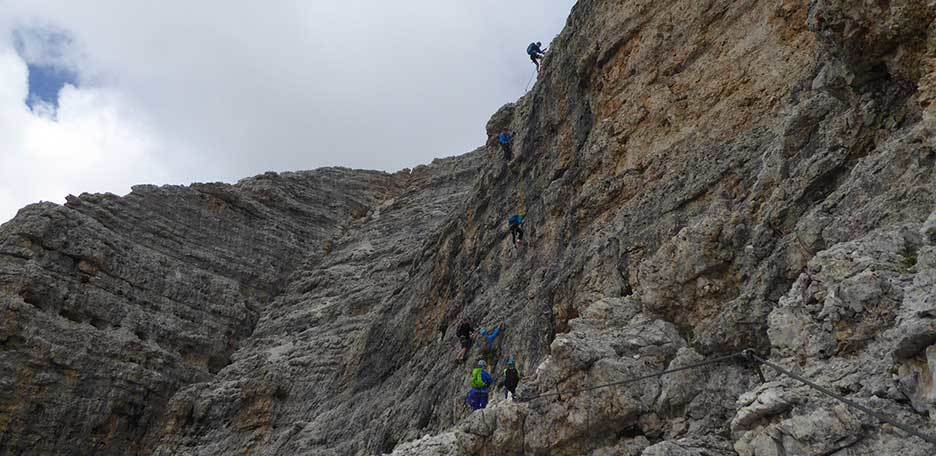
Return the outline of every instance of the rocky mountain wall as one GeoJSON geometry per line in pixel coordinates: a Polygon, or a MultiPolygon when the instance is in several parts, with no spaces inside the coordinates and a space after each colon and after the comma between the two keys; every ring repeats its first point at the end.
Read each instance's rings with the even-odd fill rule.
{"type": "Polygon", "coordinates": [[[27,207],[0,229],[0,295],[3,317],[0,333],[0,449],[2,454],[125,454],[142,452],[141,437],[162,417],[170,397],[183,386],[210,379],[227,364],[244,339],[250,336],[266,306],[284,290],[288,275],[302,263],[301,253],[321,249],[352,220],[373,204],[396,191],[400,180],[385,174],[334,169],[303,173],[270,174],[244,180],[235,186],[210,184],[181,187],[136,186],[128,196],[90,195],[69,198],[65,207],[46,203],[27,207]]]}
{"type": "MultiPolygon", "coordinates": [[[[921,361],[910,369],[900,348],[910,343],[916,356],[932,342],[929,323],[912,321],[913,332],[892,329],[901,306],[918,309],[921,290],[910,304],[876,290],[849,311],[831,318],[813,309],[820,322],[791,321],[782,310],[825,252],[887,233],[903,233],[890,250],[904,253],[903,284],[924,273],[918,260],[921,225],[934,210],[932,111],[933,2],[578,2],[532,93],[493,117],[489,132],[505,124],[517,130],[523,160],[484,184],[499,190],[479,192],[475,233],[491,233],[497,219],[481,209],[494,204],[502,214],[520,206],[530,212],[534,248],[504,267],[523,271],[465,300],[464,313],[485,316],[497,300],[540,302],[548,319],[531,329],[513,326],[528,342],[544,331],[551,342],[544,360],[534,346],[514,349],[534,378],[526,385],[531,392],[575,389],[649,373],[749,347],[808,371],[814,378],[927,430],[929,423],[901,404],[927,390],[928,364],[921,361]],[[797,334],[799,347],[816,343],[807,336],[821,326],[829,332],[822,353],[778,349],[776,332],[797,334]],[[512,192],[505,206],[493,195],[512,192]]],[[[931,454],[930,445],[879,429],[877,424],[809,392],[807,399],[763,406],[736,425],[762,392],[805,391],[775,377],[765,387],[751,366],[739,364],[666,378],[648,384],[527,405],[503,404],[468,417],[452,430],[401,447],[396,454],[702,454],[833,454],[845,447],[853,454],[931,454]],[[836,415],[852,421],[843,430],[836,415]]],[[[477,248],[481,265],[498,263],[490,248],[477,248]]],[[[472,270],[464,267],[457,283],[472,283],[472,270]]],[[[821,306],[826,295],[820,293],[808,306],[821,306]]],[[[498,318],[516,319],[514,312],[499,312],[498,318]]],[[[451,252],[469,253],[477,242],[451,252]]]]}
{"type": "Polygon", "coordinates": [[[505,323],[501,355],[514,357],[525,374],[522,394],[579,390],[750,348],[854,400],[932,433],[936,291],[933,255],[936,197],[933,102],[936,67],[936,3],[930,0],[848,1],[824,0],[580,0],[553,44],[534,89],[494,114],[486,126],[489,136],[505,127],[515,131],[515,160],[508,164],[490,147],[393,175],[336,169],[257,176],[233,186],[141,187],[126,197],[84,195],[63,206],[30,206],[0,229],[0,345],[0,452],[196,455],[244,454],[557,455],[930,455],[933,448],[766,369],[762,379],[751,364],[737,360],[641,383],[528,402],[495,401],[486,411],[469,414],[462,403],[469,367],[456,363],[454,327],[462,317],[486,327],[505,323]],[[504,221],[519,211],[527,214],[527,247],[512,248],[504,221]]]}

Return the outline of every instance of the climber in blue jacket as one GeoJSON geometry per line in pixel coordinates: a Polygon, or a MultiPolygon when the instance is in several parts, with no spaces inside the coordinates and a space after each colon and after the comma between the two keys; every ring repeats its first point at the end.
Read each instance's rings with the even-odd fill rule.
{"type": "Polygon", "coordinates": [[[487,329],[481,329],[480,333],[481,337],[481,352],[491,367],[492,370],[496,370],[497,359],[496,354],[497,350],[496,341],[498,337],[502,332],[504,326],[503,323],[494,328],[490,333],[487,329]]]}
{"type": "Polygon", "coordinates": [[[537,71],[540,69],[540,61],[545,54],[545,49],[541,49],[541,42],[536,42],[530,44],[527,49],[527,53],[530,57],[533,63],[536,65],[537,71]]]}
{"type": "Polygon", "coordinates": [[[490,373],[485,370],[486,364],[484,360],[478,360],[478,366],[472,371],[471,378],[471,388],[466,398],[467,405],[473,410],[485,409],[488,402],[489,396],[489,388],[493,383],[493,379],[490,373]]]}
{"type": "Polygon", "coordinates": [[[509,129],[505,129],[498,135],[498,141],[504,154],[504,160],[509,162],[512,158],[511,144],[513,139],[513,133],[508,130],[509,129]]]}

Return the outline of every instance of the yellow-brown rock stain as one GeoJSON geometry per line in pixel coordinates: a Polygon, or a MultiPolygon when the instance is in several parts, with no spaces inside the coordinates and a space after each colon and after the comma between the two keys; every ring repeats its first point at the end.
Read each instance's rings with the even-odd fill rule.
{"type": "Polygon", "coordinates": [[[596,92],[593,108],[597,122],[609,122],[608,127],[624,146],[615,151],[619,159],[613,170],[645,169],[650,162],[666,159],[672,146],[690,138],[705,142],[729,141],[769,118],[769,113],[776,110],[785,96],[812,71],[816,44],[814,35],[806,29],[807,2],[803,1],[784,1],[779,8],[783,16],[765,16],[762,11],[776,9],[776,2],[751,2],[727,15],[711,17],[684,1],[673,7],[686,16],[655,16],[640,28],[594,78],[593,84],[601,89],[596,92]],[[681,39],[659,39],[658,34],[674,28],[672,21],[680,21],[681,39]]]}
{"type": "Polygon", "coordinates": [[[267,386],[250,385],[245,388],[244,395],[244,404],[238,413],[232,420],[231,425],[237,431],[251,437],[243,454],[248,455],[256,454],[261,444],[270,439],[272,434],[275,403],[275,387],[267,386]]]}

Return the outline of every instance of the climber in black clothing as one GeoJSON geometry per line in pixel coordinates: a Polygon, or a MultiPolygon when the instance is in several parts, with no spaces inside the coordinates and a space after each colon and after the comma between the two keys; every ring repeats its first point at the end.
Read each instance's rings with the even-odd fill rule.
{"type": "Polygon", "coordinates": [[[540,61],[545,54],[545,49],[541,49],[541,42],[536,42],[530,44],[527,49],[527,52],[530,57],[532,61],[536,66],[537,70],[541,69],[540,68],[540,61]]]}
{"type": "Polygon", "coordinates": [[[515,365],[515,362],[512,358],[507,361],[507,367],[504,372],[503,382],[502,384],[504,388],[504,396],[507,400],[508,394],[516,401],[516,388],[518,387],[520,379],[520,374],[515,365]]]}
{"type": "Polygon", "coordinates": [[[473,330],[468,319],[463,319],[461,323],[457,329],[456,334],[461,344],[463,350],[459,358],[459,361],[464,362],[466,359],[472,343],[471,335],[473,330]]]}
{"type": "Polygon", "coordinates": [[[508,221],[508,226],[514,246],[517,248],[521,247],[523,243],[523,224],[525,220],[525,214],[520,214],[512,215],[508,221]]]}

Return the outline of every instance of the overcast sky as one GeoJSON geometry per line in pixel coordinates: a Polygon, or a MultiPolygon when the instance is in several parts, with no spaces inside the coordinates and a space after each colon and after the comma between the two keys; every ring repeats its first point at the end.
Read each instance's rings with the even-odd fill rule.
{"type": "Polygon", "coordinates": [[[88,191],[124,194],[137,183],[176,184],[211,181],[231,181],[267,171],[299,170],[334,165],[391,171],[470,151],[484,141],[484,123],[498,107],[521,96],[534,70],[524,51],[530,41],[548,42],[560,31],[575,0],[338,0],[248,1],[129,0],[0,0],[0,224],[13,216],[19,207],[41,200],[63,203],[65,195],[88,191]]]}

